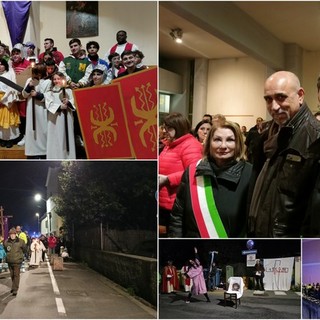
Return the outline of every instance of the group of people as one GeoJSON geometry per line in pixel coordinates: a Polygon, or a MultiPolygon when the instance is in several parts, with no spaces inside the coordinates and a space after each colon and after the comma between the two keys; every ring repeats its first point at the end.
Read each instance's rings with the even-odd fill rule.
{"type": "Polygon", "coordinates": [[[54,234],[50,234],[47,238],[44,234],[39,237],[34,237],[30,238],[27,232],[23,232],[20,225],[9,230],[9,236],[7,240],[0,236],[0,263],[6,263],[10,272],[12,283],[11,293],[15,296],[18,292],[20,280],[20,272],[25,272],[25,262],[29,260],[29,268],[38,268],[42,262],[46,261],[46,254],[49,258],[53,254],[59,253],[63,257],[69,257],[66,247],[61,248],[62,245],[54,234]]]}
{"type": "Polygon", "coordinates": [[[320,300],[320,283],[318,282],[316,283],[311,283],[305,284],[303,285],[302,290],[303,295],[314,298],[320,300]]]}
{"type": "MultiPolygon", "coordinates": [[[[194,251],[194,257],[188,260],[186,264],[181,268],[181,274],[183,282],[184,290],[188,295],[186,298],[186,303],[190,303],[192,295],[198,295],[203,294],[205,297],[207,302],[210,302],[210,299],[207,292],[208,292],[206,281],[204,276],[203,267],[199,260],[199,256],[197,248],[195,246],[194,251]]],[[[163,269],[162,275],[161,292],[164,293],[173,293],[180,290],[180,283],[176,267],[173,265],[172,260],[169,260],[167,264],[163,269]]]]}
{"type": "Polygon", "coordinates": [[[264,96],[267,110],[272,117],[271,121],[259,121],[258,132],[254,150],[248,162],[243,136],[239,125],[226,119],[223,115],[219,115],[208,123],[203,119],[192,132],[189,120],[180,113],[174,112],[169,114],[164,118],[161,128],[162,132],[161,139],[162,147],[159,158],[159,237],[190,238],[289,237],[317,237],[320,233],[320,220],[318,216],[320,201],[319,187],[320,175],[320,123],[312,113],[304,100],[304,91],[297,76],[291,72],[279,71],[268,77],[265,83],[264,96]]]}
{"type": "MultiPolygon", "coordinates": [[[[210,302],[208,291],[214,291],[221,283],[217,284],[215,280],[218,269],[214,260],[210,263],[207,273],[201,264],[197,248],[194,246],[194,257],[186,262],[182,267],[180,271],[180,280],[177,268],[173,264],[173,260],[168,260],[162,271],[161,289],[161,293],[175,293],[180,291],[180,286],[182,285],[185,292],[187,292],[186,303],[190,303],[191,296],[203,294],[205,297],[207,302],[210,302]]],[[[254,290],[264,291],[264,277],[265,269],[262,260],[257,259],[253,270],[254,274],[253,276],[255,281],[254,290]]]]}
{"type": "Polygon", "coordinates": [[[10,52],[8,46],[0,42],[0,98],[0,146],[10,148],[16,144],[25,146],[25,155],[30,159],[70,159],[85,158],[83,140],[72,91],[79,88],[108,84],[114,79],[148,68],[142,62],[144,55],[135,44],[128,42],[126,30],[119,30],[116,35],[117,43],[109,49],[103,60],[98,54],[100,47],[99,42],[89,40],[84,49],[80,39],[74,38],[69,41],[70,55],[66,56],[54,47],[54,40],[50,38],[44,39],[44,51],[38,57],[35,52],[36,47],[31,41],[24,44],[16,44],[10,52]],[[26,70],[31,68],[31,76],[20,91],[15,87],[10,85],[10,81],[16,83],[19,75],[26,70]]]}

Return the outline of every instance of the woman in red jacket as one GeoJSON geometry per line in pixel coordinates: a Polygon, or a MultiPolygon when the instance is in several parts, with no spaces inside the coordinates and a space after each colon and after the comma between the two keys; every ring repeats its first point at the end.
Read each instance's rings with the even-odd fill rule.
{"type": "Polygon", "coordinates": [[[197,162],[202,156],[202,145],[191,133],[191,127],[190,123],[186,117],[179,113],[171,113],[165,117],[163,124],[164,142],[165,146],[159,156],[159,237],[166,237],[169,225],[170,213],[174,203],[178,187],[180,183],[183,172],[189,165],[197,162]]]}

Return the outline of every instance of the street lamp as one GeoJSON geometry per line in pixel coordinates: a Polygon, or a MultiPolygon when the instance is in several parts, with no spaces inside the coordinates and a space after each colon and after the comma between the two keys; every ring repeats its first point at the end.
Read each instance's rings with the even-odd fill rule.
{"type": "Polygon", "coordinates": [[[37,193],[37,195],[36,193],[34,197],[35,201],[40,202],[38,201],[42,200],[46,202],[46,200],[42,198],[41,194],[37,193]]]}
{"type": "Polygon", "coordinates": [[[38,224],[38,233],[40,233],[40,226],[39,217],[40,217],[39,213],[35,213],[36,218],[37,216],[38,224]]]}
{"type": "Polygon", "coordinates": [[[47,215],[46,225],[47,226],[43,227],[47,229],[47,233],[51,234],[51,214],[52,213],[48,212],[48,200],[47,200],[43,198],[42,197],[40,193],[38,193],[34,195],[34,199],[36,202],[40,202],[41,200],[45,202],[46,204],[46,217],[47,215]]]}

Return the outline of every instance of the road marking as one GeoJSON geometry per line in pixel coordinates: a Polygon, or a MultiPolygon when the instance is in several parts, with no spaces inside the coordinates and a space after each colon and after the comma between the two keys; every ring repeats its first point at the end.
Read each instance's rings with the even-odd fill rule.
{"type": "MultiPolygon", "coordinates": [[[[60,296],[60,292],[55,278],[50,264],[48,260],[47,263],[47,264],[50,276],[53,289],[55,295],[60,296]]],[[[66,312],[62,299],[59,297],[55,297],[56,304],[57,308],[59,314],[62,314],[66,316],[66,312]]]]}
{"type": "Polygon", "coordinates": [[[63,302],[61,298],[57,298],[57,297],[55,298],[57,307],[59,314],[63,314],[66,315],[66,313],[63,302]]]}
{"type": "Polygon", "coordinates": [[[53,286],[53,290],[56,295],[60,295],[60,292],[55,278],[50,264],[51,263],[47,262],[49,272],[51,280],[52,286],[53,286]]]}

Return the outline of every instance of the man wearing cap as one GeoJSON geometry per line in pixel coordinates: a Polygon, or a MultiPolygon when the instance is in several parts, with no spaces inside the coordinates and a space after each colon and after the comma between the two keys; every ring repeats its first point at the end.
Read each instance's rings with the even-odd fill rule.
{"type": "MultiPolygon", "coordinates": [[[[21,44],[16,44],[14,48],[12,49],[11,54],[12,66],[14,71],[16,75],[18,75],[24,71],[25,69],[29,68],[31,63],[26,59],[24,57],[23,49],[23,45],[21,44]]],[[[25,144],[24,135],[25,137],[26,121],[26,101],[24,100],[17,101],[20,117],[20,122],[19,128],[21,136],[21,140],[17,143],[19,146],[23,146],[25,144]]]]}
{"type": "Polygon", "coordinates": [[[26,59],[32,63],[32,62],[37,63],[39,62],[38,58],[34,51],[35,49],[35,44],[29,41],[23,46],[26,48],[26,59]]]}
{"type": "Polygon", "coordinates": [[[27,249],[26,243],[21,239],[17,238],[16,229],[12,227],[9,232],[9,237],[4,243],[4,248],[7,254],[6,260],[8,264],[9,269],[12,282],[12,287],[11,292],[15,297],[19,288],[20,276],[20,268],[24,258],[24,253],[26,253],[27,249]]]}

